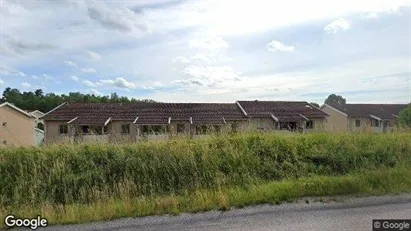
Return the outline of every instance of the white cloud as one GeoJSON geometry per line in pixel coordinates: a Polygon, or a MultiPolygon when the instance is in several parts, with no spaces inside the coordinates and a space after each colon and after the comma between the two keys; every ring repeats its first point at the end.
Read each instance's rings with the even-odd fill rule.
{"type": "Polygon", "coordinates": [[[94,83],[88,80],[84,80],[82,83],[87,86],[90,87],[95,87],[98,86],[94,83]]]}
{"type": "Polygon", "coordinates": [[[95,89],[89,89],[89,93],[93,95],[103,95],[103,93],[95,89]]]}
{"type": "Polygon", "coordinates": [[[82,68],[81,70],[86,73],[96,73],[97,71],[95,69],[91,68],[82,68]]]}
{"type": "Polygon", "coordinates": [[[130,82],[125,79],[121,77],[120,77],[113,80],[110,79],[106,80],[100,80],[101,83],[117,87],[119,88],[132,89],[136,88],[136,85],[134,83],[130,82]]]}
{"type": "Polygon", "coordinates": [[[150,32],[149,28],[142,18],[137,14],[129,9],[125,7],[108,7],[107,5],[94,2],[95,3],[88,6],[88,16],[92,19],[96,21],[105,28],[125,33],[132,33],[139,36],[150,32]]]}
{"type": "Polygon", "coordinates": [[[324,27],[324,30],[325,32],[335,34],[341,31],[345,31],[351,28],[351,23],[348,21],[342,18],[336,19],[338,20],[333,21],[324,27]]]}
{"type": "Polygon", "coordinates": [[[35,79],[39,79],[39,77],[35,75],[32,75],[32,78],[35,79]]]}
{"type": "Polygon", "coordinates": [[[5,54],[10,55],[27,55],[33,52],[37,52],[48,51],[52,50],[57,49],[57,47],[51,44],[42,42],[24,40],[12,38],[7,40],[3,43],[2,41],[1,46],[1,50],[5,52],[5,54]]]}
{"type": "Polygon", "coordinates": [[[79,82],[79,78],[76,76],[72,76],[70,77],[73,81],[78,82],[79,82]]]}
{"type": "Polygon", "coordinates": [[[77,67],[77,64],[69,60],[67,61],[65,61],[65,63],[67,66],[76,67],[77,67]]]}
{"type": "Polygon", "coordinates": [[[177,63],[189,63],[190,61],[189,59],[183,56],[178,56],[174,58],[173,57],[172,62],[177,63]]]}
{"type": "Polygon", "coordinates": [[[0,80],[0,85],[3,85],[4,83],[4,82],[1,78],[0,80]]]}
{"type": "Polygon", "coordinates": [[[95,52],[89,50],[87,51],[89,59],[92,60],[96,61],[101,60],[101,55],[95,52]]]}
{"type": "Polygon", "coordinates": [[[25,77],[26,75],[25,73],[21,71],[7,66],[3,64],[1,64],[0,67],[0,75],[9,76],[18,76],[25,77]]]}
{"type": "Polygon", "coordinates": [[[177,83],[185,85],[190,85],[203,86],[206,88],[217,88],[227,86],[241,79],[239,73],[235,72],[231,66],[196,66],[192,65],[184,69],[182,73],[191,77],[192,78],[174,80],[173,83],[177,83]]]}
{"type": "Polygon", "coordinates": [[[23,82],[22,84],[21,82],[21,86],[26,89],[30,88],[31,86],[31,84],[27,82],[23,82]]]}
{"type": "Polygon", "coordinates": [[[365,12],[384,12],[389,11],[399,6],[409,6],[410,0],[364,0],[360,2],[355,0],[339,1],[333,1],[315,0],[311,1],[291,0],[284,2],[280,4],[276,1],[257,0],[253,1],[215,0],[209,0],[207,1],[185,1],[181,4],[177,4],[163,8],[142,10],[141,15],[146,18],[153,31],[161,33],[171,30],[176,30],[188,28],[204,28],[221,36],[238,36],[266,31],[285,27],[310,21],[328,20],[335,17],[339,17],[343,15],[365,12]]]}
{"type": "Polygon", "coordinates": [[[281,43],[281,42],[276,40],[272,40],[272,41],[266,44],[267,49],[272,52],[282,51],[287,52],[293,52],[295,48],[294,46],[284,45],[286,44],[281,43]]]}

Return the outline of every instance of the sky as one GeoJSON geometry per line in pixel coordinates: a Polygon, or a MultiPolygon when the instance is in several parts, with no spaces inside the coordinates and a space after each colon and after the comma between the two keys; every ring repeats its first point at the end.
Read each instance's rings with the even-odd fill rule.
{"type": "Polygon", "coordinates": [[[65,94],[78,91],[85,94],[108,95],[115,91],[118,95],[142,99],[152,99],[163,102],[233,102],[237,100],[293,100],[323,103],[326,97],[333,93],[341,95],[350,103],[409,103],[411,99],[410,60],[411,0],[347,0],[343,1],[325,0],[300,1],[256,0],[249,1],[219,0],[129,0],[125,1],[63,0],[0,0],[0,90],[9,87],[30,91],[41,88],[46,93],[65,94]]]}

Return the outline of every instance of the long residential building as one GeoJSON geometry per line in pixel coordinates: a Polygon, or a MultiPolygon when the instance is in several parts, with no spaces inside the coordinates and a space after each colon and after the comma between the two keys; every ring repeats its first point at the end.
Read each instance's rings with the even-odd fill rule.
{"type": "Polygon", "coordinates": [[[177,136],[188,136],[195,139],[211,132],[230,132],[256,130],[285,130],[294,131],[298,130],[306,132],[322,128],[326,122],[328,114],[306,102],[274,101],[259,101],[238,101],[234,103],[65,103],[48,112],[41,118],[45,124],[45,143],[65,142],[78,142],[85,143],[98,141],[102,142],[135,141],[142,139],[153,139],[162,140],[177,136]]]}

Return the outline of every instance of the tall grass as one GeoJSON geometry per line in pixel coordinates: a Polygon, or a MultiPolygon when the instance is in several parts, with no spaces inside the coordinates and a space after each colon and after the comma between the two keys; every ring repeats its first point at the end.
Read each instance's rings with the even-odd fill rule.
{"type": "Polygon", "coordinates": [[[383,167],[392,167],[411,160],[411,134],[407,133],[377,135],[367,134],[350,135],[346,134],[318,134],[287,136],[271,134],[248,134],[216,136],[211,138],[197,141],[180,139],[163,142],[143,142],[131,145],[112,145],[108,144],[84,145],[58,145],[40,148],[28,148],[0,149],[0,206],[4,208],[24,206],[35,206],[39,204],[63,205],[76,203],[83,204],[105,201],[113,198],[120,199],[136,198],[142,196],[169,195],[204,189],[216,189],[234,186],[243,187],[257,183],[304,177],[315,175],[340,175],[363,169],[374,170],[383,167]]]}

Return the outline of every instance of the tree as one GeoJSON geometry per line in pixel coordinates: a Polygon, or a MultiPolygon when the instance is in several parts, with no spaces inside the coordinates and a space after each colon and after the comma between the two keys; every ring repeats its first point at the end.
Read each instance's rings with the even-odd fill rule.
{"type": "Polygon", "coordinates": [[[403,109],[399,114],[398,117],[398,121],[400,125],[408,127],[411,127],[411,103],[410,103],[407,108],[403,109]]]}
{"type": "Polygon", "coordinates": [[[35,93],[36,97],[42,97],[43,95],[43,90],[42,89],[39,89],[35,90],[35,93]]]}
{"type": "Polygon", "coordinates": [[[333,94],[329,95],[327,99],[326,99],[324,103],[327,104],[346,104],[346,99],[341,96],[341,95],[340,95],[333,94]]]}
{"type": "Polygon", "coordinates": [[[319,104],[315,102],[311,102],[310,104],[318,108],[320,108],[320,105],[319,104]]]}
{"type": "Polygon", "coordinates": [[[83,94],[79,92],[72,92],[65,94],[57,95],[53,93],[49,93],[45,94],[42,89],[38,89],[33,92],[30,91],[26,92],[21,92],[17,89],[13,89],[9,87],[5,88],[5,89],[1,98],[2,101],[6,101],[13,104],[18,107],[24,110],[39,110],[43,112],[47,112],[51,110],[64,102],[86,102],[95,103],[100,102],[104,103],[111,102],[132,103],[141,102],[155,102],[154,100],[148,99],[139,100],[122,96],[119,96],[115,93],[113,93],[109,96],[101,96],[90,94],[83,94]]]}

